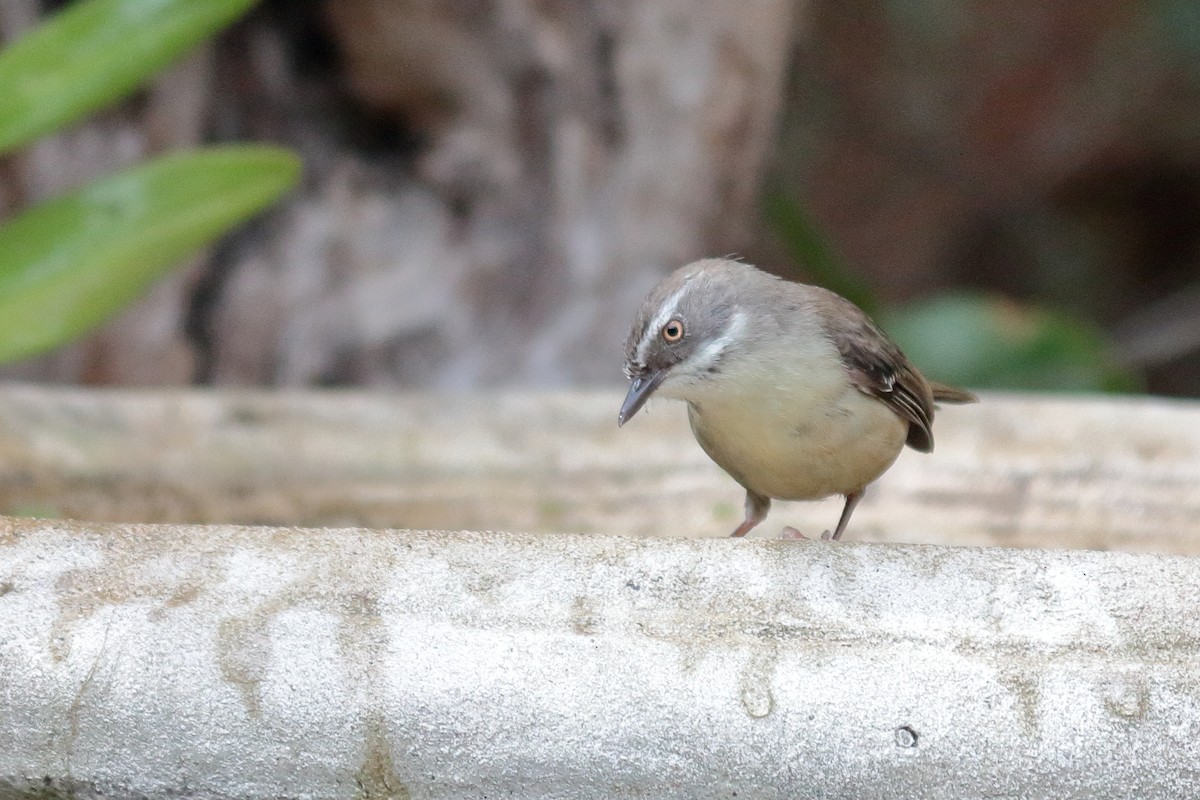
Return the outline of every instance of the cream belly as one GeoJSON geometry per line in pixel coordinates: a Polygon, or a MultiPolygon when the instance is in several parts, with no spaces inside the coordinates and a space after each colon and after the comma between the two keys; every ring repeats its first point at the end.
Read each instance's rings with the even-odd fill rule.
{"type": "Polygon", "coordinates": [[[894,461],[905,444],[909,425],[883,403],[860,392],[844,379],[788,393],[776,387],[756,392],[743,385],[735,391],[712,391],[689,399],[689,417],[695,437],[709,456],[744,487],[765,497],[788,500],[811,500],[861,489],[885,471],[894,461]]]}

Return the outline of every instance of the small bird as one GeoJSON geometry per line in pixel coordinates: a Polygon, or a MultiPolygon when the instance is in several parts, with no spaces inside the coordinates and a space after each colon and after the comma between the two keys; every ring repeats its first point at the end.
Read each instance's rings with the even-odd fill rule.
{"type": "MultiPolygon", "coordinates": [[[[839,540],[867,486],[892,465],[905,444],[923,453],[932,451],[934,402],[965,403],[977,401],[971,392],[927,381],[861,309],[830,290],[781,279],[742,261],[707,259],[690,263],[667,276],[644,300],[625,344],[625,374],[632,382],[618,415],[618,426],[628,422],[654,394],[687,402],[691,430],[705,452],[746,490],[744,521],[730,535],[741,538],[766,517],[772,500],[814,500],[842,494],[846,501],[836,528],[820,538],[839,540]]],[[[784,528],[784,537],[804,537],[793,529],[784,528]]]]}

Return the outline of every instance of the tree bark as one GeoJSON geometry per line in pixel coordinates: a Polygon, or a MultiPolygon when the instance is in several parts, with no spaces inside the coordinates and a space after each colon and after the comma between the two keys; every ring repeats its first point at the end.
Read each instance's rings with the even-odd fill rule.
{"type": "Polygon", "coordinates": [[[798,4],[795,0],[661,0],[617,2],[330,0],[319,14],[287,4],[265,7],[218,41],[211,52],[171,71],[140,99],[24,153],[17,161],[29,200],[163,148],[183,146],[202,138],[248,138],[290,142],[305,156],[308,179],[299,193],[249,232],[230,240],[193,271],[181,273],[95,336],[71,349],[3,371],[7,376],[102,383],[210,381],[239,384],[370,384],[462,387],[495,383],[552,384],[619,380],[620,343],[641,295],[666,271],[693,258],[744,249],[780,98],[798,4]],[[323,60],[311,54],[318,39],[337,56],[323,60]]]}

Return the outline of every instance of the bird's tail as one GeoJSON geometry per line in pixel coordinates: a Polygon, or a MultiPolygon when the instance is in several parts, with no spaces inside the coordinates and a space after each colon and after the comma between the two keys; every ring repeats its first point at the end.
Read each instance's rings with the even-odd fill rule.
{"type": "Polygon", "coordinates": [[[930,388],[935,402],[954,404],[962,404],[979,402],[977,396],[968,391],[954,387],[934,382],[930,382],[930,388]]]}

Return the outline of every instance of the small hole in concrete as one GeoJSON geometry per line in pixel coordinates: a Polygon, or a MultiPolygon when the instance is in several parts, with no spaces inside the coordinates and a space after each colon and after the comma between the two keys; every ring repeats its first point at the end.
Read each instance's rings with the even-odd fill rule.
{"type": "Polygon", "coordinates": [[[904,748],[916,748],[918,741],[918,735],[914,729],[906,725],[896,729],[895,734],[895,739],[897,746],[904,748]]]}

